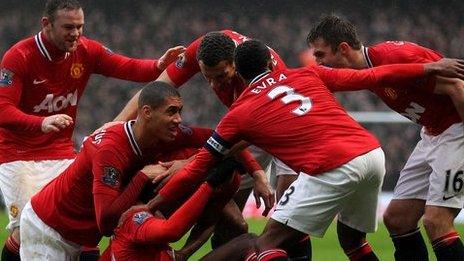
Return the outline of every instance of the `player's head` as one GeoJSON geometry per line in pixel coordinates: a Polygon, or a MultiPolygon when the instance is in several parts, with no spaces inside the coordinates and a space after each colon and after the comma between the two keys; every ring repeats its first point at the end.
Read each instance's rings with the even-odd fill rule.
{"type": "Polygon", "coordinates": [[[197,53],[197,59],[199,63],[200,69],[203,75],[210,85],[218,87],[222,85],[230,83],[230,82],[235,75],[235,69],[233,61],[235,46],[236,46],[233,40],[225,34],[221,32],[210,32],[205,35],[201,41],[197,53]]]}
{"type": "Polygon", "coordinates": [[[355,26],[349,22],[334,15],[330,15],[322,18],[317,25],[313,27],[307,37],[307,44],[314,49],[314,55],[318,63],[326,66],[335,67],[352,67],[348,57],[350,52],[354,50],[360,50],[361,44],[357,35],[355,26]]]}
{"type": "Polygon", "coordinates": [[[266,45],[257,40],[251,40],[241,43],[243,44],[238,45],[235,51],[235,63],[236,69],[238,73],[244,80],[248,82],[260,74],[266,71],[271,69],[272,60],[270,52],[266,45]]]}
{"type": "Polygon", "coordinates": [[[48,0],[46,3],[42,19],[41,20],[43,31],[49,41],[50,41],[59,49],[66,52],[71,52],[77,49],[79,37],[82,35],[84,22],[84,15],[83,10],[80,4],[77,0],[48,0]]]}
{"type": "Polygon", "coordinates": [[[138,101],[138,120],[140,120],[145,127],[148,134],[153,135],[156,140],[169,141],[174,139],[177,134],[178,126],[181,122],[181,115],[180,115],[183,105],[181,97],[177,89],[164,82],[155,81],[144,86],[140,93],[138,101]]]}

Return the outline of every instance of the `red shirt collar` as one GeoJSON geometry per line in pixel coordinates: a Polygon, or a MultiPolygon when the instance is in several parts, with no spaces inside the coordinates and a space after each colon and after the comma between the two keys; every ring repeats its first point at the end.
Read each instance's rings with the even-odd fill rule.
{"type": "Polygon", "coordinates": [[[61,50],[48,40],[43,32],[42,31],[35,35],[35,41],[38,48],[40,52],[47,60],[52,61],[58,61],[64,59],[66,59],[70,54],[69,52],[65,52],[61,50]]]}

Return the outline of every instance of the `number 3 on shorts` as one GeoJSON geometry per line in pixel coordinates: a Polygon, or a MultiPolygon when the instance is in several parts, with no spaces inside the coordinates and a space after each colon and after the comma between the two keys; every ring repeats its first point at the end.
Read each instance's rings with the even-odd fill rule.
{"type": "Polygon", "coordinates": [[[295,192],[295,188],[293,185],[291,186],[287,189],[285,193],[282,197],[279,203],[279,204],[283,206],[283,205],[287,204],[289,200],[289,196],[293,194],[295,192]]]}

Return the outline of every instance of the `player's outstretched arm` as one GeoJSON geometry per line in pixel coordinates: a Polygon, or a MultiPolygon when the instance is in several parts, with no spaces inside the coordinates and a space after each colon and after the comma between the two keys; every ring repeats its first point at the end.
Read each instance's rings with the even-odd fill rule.
{"type": "Polygon", "coordinates": [[[138,101],[140,94],[141,90],[139,90],[129,101],[119,114],[112,120],[115,121],[126,121],[131,120],[136,118],[137,113],[138,101]]]}
{"type": "MultiPolygon", "coordinates": [[[[165,70],[168,65],[175,61],[178,57],[180,55],[185,51],[185,47],[181,46],[177,46],[167,50],[165,54],[158,59],[157,66],[158,70],[162,72],[158,77],[157,81],[161,81],[169,84],[174,87],[175,85],[170,78],[165,70]]],[[[115,117],[113,121],[127,121],[135,118],[137,113],[138,100],[140,93],[140,89],[129,101],[119,114],[115,117]]]]}
{"type": "Polygon", "coordinates": [[[177,211],[172,214],[170,218],[166,220],[154,219],[152,221],[144,223],[137,231],[134,240],[139,243],[161,243],[159,244],[174,242],[180,239],[193,225],[197,221],[209,199],[213,191],[213,187],[211,185],[204,183],[200,187],[191,198],[188,199],[177,211]]]}

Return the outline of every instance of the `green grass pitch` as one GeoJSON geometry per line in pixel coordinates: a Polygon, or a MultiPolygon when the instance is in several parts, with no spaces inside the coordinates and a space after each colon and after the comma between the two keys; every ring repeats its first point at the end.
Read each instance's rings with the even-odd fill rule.
{"type": "MultiPolygon", "coordinates": [[[[327,260],[334,261],[346,261],[347,259],[343,253],[338,243],[336,233],[336,228],[334,222],[327,232],[324,238],[321,239],[312,237],[313,261],[323,261],[327,260]]],[[[389,261],[394,260],[393,255],[393,246],[384,225],[380,223],[378,232],[368,235],[368,240],[381,261],[382,260],[389,261]]],[[[248,220],[250,231],[259,234],[265,226],[266,219],[250,219],[248,220]]],[[[0,231],[0,237],[2,242],[2,246],[7,236],[7,232],[4,228],[9,220],[5,212],[0,212],[0,225],[2,228],[0,231]]],[[[189,260],[197,260],[211,250],[209,242],[208,242],[192,256],[189,260]]],[[[105,237],[101,243],[101,249],[105,249],[109,240],[105,237]]],[[[185,240],[185,237],[177,243],[173,244],[174,248],[179,248],[185,240]]],[[[461,235],[464,234],[464,225],[458,225],[457,228],[461,235]]],[[[436,260],[428,243],[430,260],[436,260]]],[[[422,230],[424,238],[426,233],[422,230]]]]}

